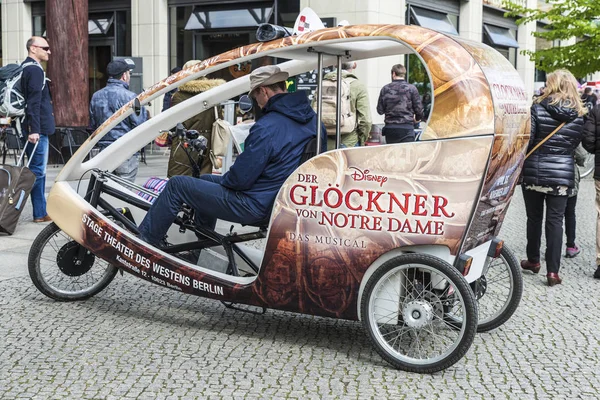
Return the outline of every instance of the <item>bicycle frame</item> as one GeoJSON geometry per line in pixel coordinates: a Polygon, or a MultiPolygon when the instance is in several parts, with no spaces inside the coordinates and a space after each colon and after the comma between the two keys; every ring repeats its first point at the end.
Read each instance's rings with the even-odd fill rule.
{"type": "MultiPolygon", "coordinates": [[[[224,248],[229,261],[226,272],[228,275],[239,276],[239,271],[234,255],[238,255],[256,274],[260,267],[244,253],[245,252],[235,244],[253,240],[266,238],[266,231],[262,229],[252,233],[222,235],[212,230],[193,224],[193,210],[183,209],[183,216],[176,219],[175,224],[179,226],[181,231],[188,230],[194,232],[199,240],[159,247],[158,248],[168,254],[174,254],[220,246],[224,248]]],[[[106,184],[109,179],[132,190],[143,191],[149,195],[157,197],[156,193],[148,191],[143,188],[117,176],[100,170],[95,170],[92,174],[85,199],[95,208],[99,209],[103,215],[110,216],[121,224],[132,233],[139,234],[137,225],[131,214],[127,208],[116,209],[101,195],[106,194],[142,210],[148,211],[150,204],[126,192],[114,188],[106,184]]]]}

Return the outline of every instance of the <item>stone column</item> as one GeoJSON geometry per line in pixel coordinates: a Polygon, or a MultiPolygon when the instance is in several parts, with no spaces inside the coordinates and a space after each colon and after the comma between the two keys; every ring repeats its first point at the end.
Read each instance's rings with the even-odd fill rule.
{"type": "Polygon", "coordinates": [[[470,0],[465,2],[461,2],[460,8],[459,29],[459,35],[464,38],[479,42],[482,42],[483,18],[483,0],[470,0]]]}
{"type": "Polygon", "coordinates": [[[13,63],[20,63],[27,57],[26,44],[27,40],[32,36],[32,17],[30,4],[23,3],[23,0],[1,0],[2,14],[2,65],[13,63]]]}
{"type": "MultiPolygon", "coordinates": [[[[131,0],[132,57],[143,57],[143,84],[145,89],[150,86],[169,75],[168,64],[168,13],[169,9],[167,0],[131,0]]],[[[149,109],[152,115],[155,115],[161,111],[162,105],[162,96],[152,101],[152,105],[149,109]]]]}

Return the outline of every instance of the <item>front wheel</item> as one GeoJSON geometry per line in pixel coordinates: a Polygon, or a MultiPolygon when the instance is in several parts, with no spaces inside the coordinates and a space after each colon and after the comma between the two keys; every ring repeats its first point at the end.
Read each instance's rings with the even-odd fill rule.
{"type": "Polygon", "coordinates": [[[116,267],[97,257],[64,233],[55,223],[51,223],[41,231],[34,241],[30,250],[28,260],[29,274],[35,286],[44,294],[53,299],[61,301],[71,301],[87,299],[103,290],[113,279],[118,271],[116,267]]]}
{"type": "Polygon", "coordinates": [[[384,359],[397,368],[410,372],[431,373],[443,370],[454,364],[464,356],[473,342],[477,327],[477,303],[471,288],[459,272],[450,264],[436,257],[424,254],[412,253],[394,257],[379,267],[368,280],[361,299],[361,313],[363,324],[376,350],[384,359]],[[449,311],[455,319],[458,315],[464,323],[457,329],[447,317],[449,311]]]}

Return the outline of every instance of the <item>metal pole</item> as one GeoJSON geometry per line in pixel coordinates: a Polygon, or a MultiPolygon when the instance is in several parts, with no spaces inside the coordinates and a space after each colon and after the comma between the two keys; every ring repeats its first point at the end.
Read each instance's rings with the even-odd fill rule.
{"type": "Polygon", "coordinates": [[[337,83],[336,106],[336,149],[340,149],[341,139],[340,129],[341,113],[341,102],[342,80],[342,58],[339,54],[337,57],[337,83]]]}
{"type": "Polygon", "coordinates": [[[317,102],[317,145],[316,154],[320,154],[321,150],[322,142],[321,128],[322,118],[322,84],[323,70],[322,72],[323,66],[323,54],[319,52],[318,55],[318,79],[317,102]]]}
{"type": "MultiPolygon", "coordinates": [[[[227,151],[225,157],[223,157],[222,166],[222,175],[229,170],[233,163],[233,139],[228,137],[227,151]]],[[[224,120],[228,122],[232,125],[236,124],[235,123],[235,102],[231,100],[222,103],[224,111],[224,120]]]]}

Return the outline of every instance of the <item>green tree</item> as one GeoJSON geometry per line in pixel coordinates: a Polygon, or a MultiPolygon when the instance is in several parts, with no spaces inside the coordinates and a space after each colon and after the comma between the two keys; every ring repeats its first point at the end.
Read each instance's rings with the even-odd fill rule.
{"type": "Polygon", "coordinates": [[[577,38],[576,44],[546,48],[535,51],[526,50],[521,53],[528,55],[538,69],[549,72],[559,68],[565,68],[569,70],[577,77],[581,78],[600,70],[600,0],[547,0],[548,9],[530,9],[511,1],[504,1],[504,7],[509,11],[505,16],[517,17],[516,23],[519,25],[533,21],[547,23],[545,31],[536,31],[532,33],[535,37],[545,39],[551,43],[556,40],[567,40],[573,38],[577,38]]]}

